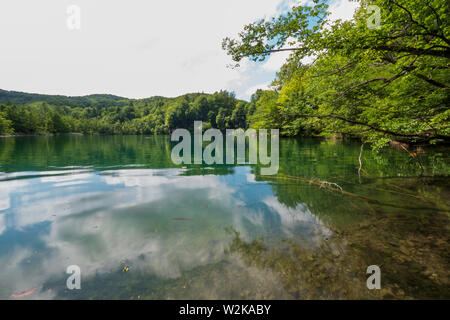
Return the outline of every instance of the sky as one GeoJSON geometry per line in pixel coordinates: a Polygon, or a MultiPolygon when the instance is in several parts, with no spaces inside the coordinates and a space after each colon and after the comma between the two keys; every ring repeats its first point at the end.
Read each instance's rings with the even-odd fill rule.
{"type": "MultiPolygon", "coordinates": [[[[171,97],[191,92],[212,93],[221,89],[235,92],[237,97],[246,100],[259,88],[266,89],[287,57],[285,53],[275,54],[263,62],[242,61],[240,68],[233,69],[226,67],[233,61],[220,46],[224,37],[236,37],[245,25],[258,19],[277,16],[295,5],[304,3],[309,0],[138,0],[0,0],[0,89],[47,94],[58,94],[74,96],[103,93],[132,98],[143,98],[157,95],[171,97]],[[71,9],[74,4],[79,10],[80,23],[75,19],[77,13],[71,9]]],[[[331,0],[332,19],[350,19],[357,4],[346,0],[331,0]]]]}

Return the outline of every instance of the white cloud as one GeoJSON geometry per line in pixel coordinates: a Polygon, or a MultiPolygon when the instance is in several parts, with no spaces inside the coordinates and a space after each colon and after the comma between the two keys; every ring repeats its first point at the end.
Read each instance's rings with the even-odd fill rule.
{"type": "Polygon", "coordinates": [[[270,208],[276,212],[279,216],[285,232],[288,233],[294,228],[299,225],[309,228],[320,237],[320,235],[329,235],[332,233],[331,230],[326,227],[321,220],[310,211],[306,204],[298,204],[296,208],[290,208],[281,203],[280,203],[275,197],[271,196],[266,198],[262,201],[270,208]]]}
{"type": "Polygon", "coordinates": [[[263,17],[276,16],[295,2],[291,0],[238,0],[218,1],[204,0],[142,1],[80,0],[75,3],[81,8],[81,31],[71,31],[66,27],[67,7],[74,1],[32,0],[2,0],[0,4],[0,51],[0,68],[2,72],[0,88],[4,89],[54,94],[79,95],[95,93],[108,93],[137,98],[155,95],[176,96],[184,93],[197,91],[212,92],[225,88],[240,92],[251,80],[244,69],[231,70],[225,66],[232,61],[221,48],[221,40],[227,36],[235,37],[245,24],[263,17]]]}
{"type": "Polygon", "coordinates": [[[329,18],[332,22],[333,21],[340,19],[344,21],[351,20],[355,11],[358,7],[359,6],[359,2],[355,1],[343,0],[336,0],[330,5],[329,10],[330,14],[329,18]]]}
{"type": "MultiPolygon", "coordinates": [[[[263,64],[242,62],[241,67],[234,70],[226,67],[232,60],[221,48],[221,42],[224,37],[236,37],[245,25],[258,19],[277,16],[296,5],[306,4],[307,0],[234,0],[222,1],[200,0],[187,1],[183,0],[164,1],[80,0],[75,2],[81,9],[81,31],[70,31],[66,25],[67,16],[66,9],[74,1],[64,0],[56,2],[52,0],[1,0],[0,5],[0,69],[2,73],[0,84],[2,89],[53,94],[80,95],[96,93],[106,93],[135,98],[148,97],[154,95],[175,96],[189,92],[213,92],[221,89],[234,90],[239,98],[249,98],[249,87],[272,80],[289,53],[274,54],[263,64]]],[[[344,0],[337,0],[331,5],[332,19],[349,18],[358,4],[344,0]]]]}
{"type": "Polygon", "coordinates": [[[246,95],[250,96],[255,93],[257,89],[268,90],[271,83],[272,82],[266,82],[268,83],[264,83],[253,86],[247,89],[245,93],[246,93],[246,95]]]}
{"type": "Polygon", "coordinates": [[[280,70],[281,66],[285,63],[290,54],[290,52],[286,51],[284,52],[279,52],[270,56],[266,62],[262,65],[262,69],[266,71],[272,72],[276,72],[280,70]]]}
{"type": "Polygon", "coordinates": [[[305,57],[301,60],[302,64],[310,64],[314,62],[317,57],[316,55],[310,55],[312,56],[307,56],[305,57]]]}
{"type": "Polygon", "coordinates": [[[10,208],[11,204],[11,195],[18,191],[19,190],[24,190],[25,188],[28,184],[28,182],[21,180],[8,180],[4,181],[0,181],[0,211],[8,210],[10,208]]]}
{"type": "Polygon", "coordinates": [[[0,213],[0,236],[6,229],[5,215],[0,213]]]}

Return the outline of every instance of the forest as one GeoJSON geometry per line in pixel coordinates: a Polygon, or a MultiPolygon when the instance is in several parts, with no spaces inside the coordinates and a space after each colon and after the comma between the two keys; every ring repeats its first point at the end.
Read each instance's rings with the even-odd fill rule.
{"type": "Polygon", "coordinates": [[[292,53],[277,75],[269,90],[257,90],[249,102],[237,99],[232,92],[221,91],[213,94],[193,93],[174,98],[154,97],[146,99],[128,99],[110,95],[94,95],[82,97],[49,96],[0,90],[0,134],[15,134],[81,133],[86,134],[166,134],[177,128],[190,128],[195,120],[204,121],[204,128],[279,128],[282,135],[291,137],[312,136],[339,137],[357,139],[371,144],[375,149],[385,147],[391,140],[424,145],[448,143],[450,139],[449,110],[450,6],[446,0],[362,0],[351,21],[331,20],[327,0],[313,0],[311,5],[295,6],[286,14],[267,20],[260,20],[246,25],[236,38],[224,38],[222,46],[238,66],[243,59],[263,62],[269,55],[284,51],[292,53]],[[379,9],[379,22],[374,15],[373,6],[379,9]]]}
{"type": "Polygon", "coordinates": [[[72,97],[30,94],[0,90],[0,133],[7,134],[48,134],[71,133],[94,134],[167,134],[172,130],[178,128],[192,128],[194,120],[203,121],[203,128],[211,127],[223,130],[227,128],[247,128],[247,115],[252,114],[255,104],[249,103],[236,99],[233,93],[222,91],[211,94],[196,93],[188,94],[175,98],[154,97],[145,99],[130,99],[107,95],[94,95],[82,97],[72,97]]]}

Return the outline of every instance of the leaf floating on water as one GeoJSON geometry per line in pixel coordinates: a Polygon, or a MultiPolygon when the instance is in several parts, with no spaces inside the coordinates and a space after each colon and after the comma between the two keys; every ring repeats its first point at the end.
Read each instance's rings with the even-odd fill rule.
{"type": "Polygon", "coordinates": [[[16,299],[20,298],[33,294],[38,288],[36,287],[34,288],[32,288],[24,291],[20,293],[14,294],[11,295],[11,297],[16,299]]]}

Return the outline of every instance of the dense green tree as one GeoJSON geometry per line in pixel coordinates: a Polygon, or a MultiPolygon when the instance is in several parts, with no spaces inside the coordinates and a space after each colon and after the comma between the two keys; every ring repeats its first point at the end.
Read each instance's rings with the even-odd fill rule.
{"type": "Polygon", "coordinates": [[[194,121],[204,121],[204,128],[216,127],[216,120],[219,114],[221,129],[242,127],[246,127],[246,117],[247,103],[236,99],[233,94],[223,91],[212,94],[189,94],[176,98],[155,97],[146,99],[134,100],[120,100],[120,104],[108,100],[96,95],[89,97],[85,105],[79,106],[79,101],[85,101],[78,97],[73,98],[58,96],[32,95],[31,103],[29,94],[0,91],[0,101],[9,99],[9,104],[0,105],[1,121],[1,133],[34,134],[52,134],[76,132],[87,134],[166,134],[177,128],[185,128],[192,129],[194,121]],[[67,102],[67,105],[51,105],[55,101],[67,102]],[[25,100],[26,103],[14,105],[11,101],[15,102],[25,100]],[[36,101],[39,97],[43,101],[36,101]],[[97,101],[100,97],[101,102],[97,101]]]}
{"type": "Polygon", "coordinates": [[[450,74],[449,69],[450,47],[449,4],[444,0],[361,0],[353,19],[349,21],[329,21],[328,1],[315,0],[313,5],[297,6],[286,14],[267,21],[261,20],[246,26],[237,39],[226,38],[223,42],[223,48],[238,62],[247,57],[255,61],[264,60],[268,55],[281,51],[289,51],[292,55],[281,69],[274,83],[277,99],[265,93],[256,97],[256,112],[252,120],[255,127],[277,125],[284,130],[284,134],[294,135],[318,132],[325,135],[338,134],[364,138],[380,148],[392,139],[413,142],[427,142],[448,141],[450,137],[450,127],[448,123],[450,112],[448,107],[450,74]],[[380,9],[381,16],[380,25],[373,24],[373,5],[380,9]],[[314,62],[306,65],[301,61],[308,57],[314,57],[314,62]]]}
{"type": "Polygon", "coordinates": [[[246,128],[247,126],[247,120],[246,105],[248,105],[244,102],[238,102],[236,106],[233,110],[230,119],[229,125],[230,127],[239,128],[246,128]]]}
{"type": "Polygon", "coordinates": [[[12,125],[12,121],[7,119],[7,114],[4,112],[0,112],[0,134],[5,134],[12,133],[13,131],[12,125]]]}

